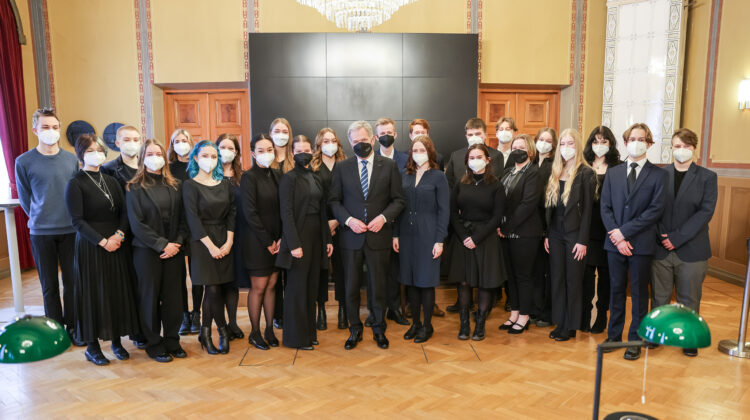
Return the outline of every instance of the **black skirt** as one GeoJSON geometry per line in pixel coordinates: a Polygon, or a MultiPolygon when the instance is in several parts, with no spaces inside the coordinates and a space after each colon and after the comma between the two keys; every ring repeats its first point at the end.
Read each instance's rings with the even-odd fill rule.
{"type": "MultiPolygon", "coordinates": [[[[471,287],[485,288],[489,289],[500,287],[507,279],[506,259],[502,254],[499,237],[493,232],[480,242],[475,243],[476,247],[472,250],[467,248],[463,245],[463,240],[456,235],[452,235],[450,263],[450,276],[451,282],[461,283],[465,282],[471,287]]],[[[471,222],[475,227],[483,224],[483,222],[471,222]]]]}
{"type": "MultiPolygon", "coordinates": [[[[234,249],[228,255],[220,259],[214,259],[211,255],[207,247],[199,240],[193,240],[190,245],[191,261],[190,260],[191,281],[193,285],[218,285],[235,281],[234,249]]],[[[220,247],[227,241],[227,227],[224,223],[209,224],[204,222],[204,227],[209,237],[216,247],[220,247]]]]}
{"type": "Polygon", "coordinates": [[[96,341],[97,339],[106,340],[128,335],[137,335],[140,331],[134,291],[135,276],[129,247],[123,246],[116,251],[111,253],[83,238],[79,235],[76,236],[74,265],[76,275],[74,289],[75,330],[77,339],[86,342],[96,341]]]}

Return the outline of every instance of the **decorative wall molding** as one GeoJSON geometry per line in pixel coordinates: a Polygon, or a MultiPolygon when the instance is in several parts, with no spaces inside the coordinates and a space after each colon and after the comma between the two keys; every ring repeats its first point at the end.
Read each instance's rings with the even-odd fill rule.
{"type": "Polygon", "coordinates": [[[152,86],[154,82],[153,55],[151,25],[150,0],[134,0],[134,5],[136,28],[137,52],[138,63],[139,85],[141,120],[141,131],[146,138],[153,138],[155,134],[154,129],[153,104],[152,86]]]}
{"type": "Polygon", "coordinates": [[[31,27],[31,35],[33,46],[38,105],[41,107],[56,107],[54,78],[51,49],[49,24],[46,0],[29,0],[28,4],[30,13],[31,27]]]}
{"type": "MultiPolygon", "coordinates": [[[[243,46],[244,74],[244,81],[249,83],[249,35],[248,37],[249,28],[248,0],[242,0],[243,37],[244,42],[243,46]]],[[[252,31],[256,30],[253,26],[252,31]]],[[[253,11],[255,10],[253,7],[253,11]]]]}

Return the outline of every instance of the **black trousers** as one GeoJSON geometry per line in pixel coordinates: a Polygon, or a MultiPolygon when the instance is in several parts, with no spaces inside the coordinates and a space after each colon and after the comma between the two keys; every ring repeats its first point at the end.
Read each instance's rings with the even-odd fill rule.
{"type": "Polygon", "coordinates": [[[42,288],[45,316],[50,318],[70,328],[73,326],[74,276],[75,278],[74,267],[75,233],[55,235],[30,235],[33,256],[42,288]],[[62,304],[60,298],[58,270],[58,263],[60,268],[63,287],[62,304]]]}
{"type": "Polygon", "coordinates": [[[274,312],[273,316],[274,320],[279,319],[283,319],[283,312],[284,296],[285,288],[287,281],[287,274],[286,270],[280,270],[275,286],[275,295],[274,312]]]}
{"type": "Polygon", "coordinates": [[[538,249],[535,265],[534,282],[534,303],[535,309],[534,314],[539,319],[546,321],[551,321],[551,295],[550,258],[542,245],[538,249]]]}
{"type": "Polygon", "coordinates": [[[334,284],[335,298],[340,305],[345,305],[344,268],[341,253],[338,242],[338,235],[333,235],[333,245],[334,249],[330,259],[330,267],[323,267],[321,274],[319,292],[317,302],[321,305],[328,301],[328,284],[331,280],[334,284]]]}
{"type": "Polygon", "coordinates": [[[507,247],[510,264],[511,275],[509,276],[508,287],[508,300],[512,310],[519,310],[521,315],[530,315],[534,310],[533,296],[534,270],[536,257],[540,243],[540,238],[515,238],[511,239],[507,239],[507,247]]]}
{"type": "Polygon", "coordinates": [[[133,246],[133,259],[138,280],[138,298],[139,316],[142,334],[147,343],[146,351],[148,355],[154,356],[179,349],[179,337],[178,332],[181,320],[182,310],[182,292],[184,265],[184,256],[181,252],[171,258],[165,259],[159,259],[159,253],[147,248],[133,246]],[[161,332],[163,327],[163,337],[161,332]]]}
{"type": "Polygon", "coordinates": [[[296,348],[311,345],[317,334],[315,323],[315,303],[318,293],[319,282],[322,264],[321,255],[324,246],[320,231],[320,224],[316,214],[306,216],[304,225],[300,227],[299,235],[303,252],[302,258],[292,258],[291,267],[287,271],[287,281],[285,292],[283,312],[284,324],[282,340],[284,346],[296,348]]]}
{"type": "Polygon", "coordinates": [[[579,330],[581,326],[582,298],[582,286],[584,273],[586,265],[586,258],[576,261],[572,252],[576,242],[577,231],[572,235],[566,234],[564,239],[552,235],[549,239],[549,260],[551,280],[551,307],[552,321],[559,328],[567,330],[579,330]]]}
{"type": "Polygon", "coordinates": [[[607,251],[610,277],[610,318],[608,328],[608,338],[617,341],[621,341],[624,328],[627,296],[626,292],[628,281],[628,272],[630,276],[631,306],[631,314],[632,318],[627,337],[629,341],[639,340],[637,332],[641,321],[648,312],[649,298],[648,287],[650,280],[652,255],[633,255],[628,257],[616,252],[607,251]]]}
{"type": "MultiPolygon", "coordinates": [[[[389,253],[390,254],[386,278],[386,309],[393,311],[401,310],[401,293],[400,270],[399,254],[398,254],[391,250],[389,253]]],[[[372,295],[370,287],[370,283],[367,284],[367,306],[369,311],[372,312],[372,295]]]]}
{"type": "Polygon", "coordinates": [[[347,249],[342,249],[342,258],[344,267],[345,279],[346,309],[351,331],[360,331],[364,328],[359,315],[360,301],[360,291],[362,272],[362,264],[366,262],[368,273],[368,296],[372,294],[372,315],[374,319],[372,329],[374,333],[385,333],[386,325],[384,317],[386,306],[386,272],[388,268],[391,249],[371,249],[365,244],[363,248],[355,250],[347,249]]]}

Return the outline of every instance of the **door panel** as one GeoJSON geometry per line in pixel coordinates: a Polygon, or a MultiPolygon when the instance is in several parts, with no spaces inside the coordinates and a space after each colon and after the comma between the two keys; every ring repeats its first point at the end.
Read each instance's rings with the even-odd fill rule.
{"type": "Polygon", "coordinates": [[[210,135],[208,123],[209,121],[209,115],[207,97],[205,94],[196,94],[168,95],[164,105],[169,109],[165,114],[167,120],[165,126],[167,130],[165,137],[167,140],[175,128],[182,128],[188,131],[192,135],[195,140],[201,140],[206,138],[210,135]]]}
{"type": "Polygon", "coordinates": [[[516,89],[512,88],[483,88],[479,90],[478,101],[478,111],[479,117],[484,119],[487,125],[487,133],[489,146],[497,148],[497,142],[495,126],[498,120],[503,117],[510,117],[514,119],[520,134],[536,135],[539,129],[545,127],[551,127],[559,131],[559,101],[560,91],[556,89],[516,89]]]}

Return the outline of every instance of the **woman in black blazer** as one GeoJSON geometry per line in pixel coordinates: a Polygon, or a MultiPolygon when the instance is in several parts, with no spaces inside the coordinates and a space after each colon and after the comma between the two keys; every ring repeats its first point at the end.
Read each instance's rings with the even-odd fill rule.
{"type": "Polygon", "coordinates": [[[284,324],[282,342],[285,346],[305,350],[312,350],[314,345],[318,345],[315,321],[315,301],[317,296],[321,267],[326,265],[333,250],[326,209],[326,196],[320,181],[309,167],[312,156],[313,146],[311,141],[303,135],[293,137],[291,147],[295,164],[294,169],[288,172],[282,177],[279,189],[281,215],[282,219],[282,238],[276,265],[287,270],[287,284],[285,289],[284,310],[284,324]]]}
{"type": "Polygon", "coordinates": [[[148,356],[159,362],[171,362],[173,357],[184,358],[186,354],[179,344],[180,317],[182,308],[181,295],[175,293],[183,285],[184,267],[184,257],[182,246],[188,234],[183,213],[181,182],[172,176],[165,162],[166,153],[162,145],[150,138],[144,142],[139,155],[139,167],[134,177],[126,186],[127,213],[133,235],[133,259],[138,281],[139,298],[138,302],[142,333],[147,343],[145,350],[148,356]]]}
{"type": "MultiPolygon", "coordinates": [[[[542,247],[539,246],[536,258],[534,281],[534,311],[531,318],[535,320],[535,325],[539,327],[546,327],[551,325],[551,302],[549,257],[542,247]]],[[[556,129],[549,127],[544,127],[539,130],[535,137],[535,147],[538,154],[534,161],[539,167],[539,179],[541,191],[545,191],[552,169],[552,163],[557,146],[558,139],[556,129]]],[[[545,221],[545,210],[543,193],[538,206],[539,216],[543,223],[543,231],[546,232],[547,228],[545,221]]]]}
{"type": "Polygon", "coordinates": [[[557,341],[566,341],[576,336],[576,330],[581,327],[582,285],[585,267],[585,259],[588,243],[595,183],[595,174],[583,157],[583,146],[579,132],[573,129],[566,129],[561,133],[558,150],[555,155],[551,177],[545,191],[546,219],[548,230],[544,243],[545,249],[550,255],[550,263],[552,302],[552,320],[557,326],[548,336],[557,341]]]}
{"type": "Polygon", "coordinates": [[[243,263],[252,283],[247,298],[247,306],[252,329],[247,340],[258,349],[267,350],[271,347],[278,347],[279,343],[273,332],[273,319],[275,310],[276,292],[275,286],[279,276],[279,271],[274,264],[281,240],[281,219],[279,207],[279,181],[282,173],[277,169],[272,169],[275,159],[274,145],[269,136],[262,133],[255,136],[251,143],[253,162],[252,168],[243,173],[240,185],[243,216],[248,228],[243,231],[241,240],[243,244],[243,263]],[[266,326],[264,336],[260,332],[260,320],[261,308],[265,316],[266,326]]]}
{"type": "Polygon", "coordinates": [[[508,320],[498,328],[506,331],[510,334],[520,334],[528,328],[530,315],[534,310],[533,297],[533,283],[535,262],[543,231],[538,209],[541,193],[538,168],[533,162],[536,157],[536,149],[532,136],[521,134],[513,140],[509,160],[515,164],[506,170],[502,179],[507,198],[503,222],[496,232],[500,237],[505,239],[511,274],[509,278],[509,298],[511,309],[511,314],[508,320]]]}

